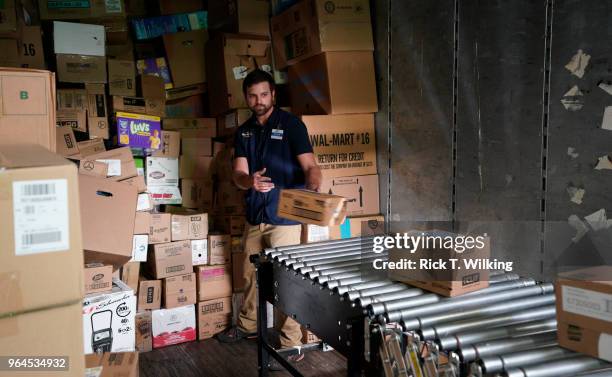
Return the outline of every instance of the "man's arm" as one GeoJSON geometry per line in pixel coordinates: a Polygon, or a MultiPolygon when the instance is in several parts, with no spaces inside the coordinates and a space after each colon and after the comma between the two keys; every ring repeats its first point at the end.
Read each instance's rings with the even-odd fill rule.
{"type": "Polygon", "coordinates": [[[262,176],[265,174],[266,168],[263,169],[255,173],[251,176],[249,173],[248,160],[244,157],[235,157],[233,165],[233,182],[240,188],[246,190],[252,188],[259,192],[268,192],[274,188],[274,184],[271,182],[271,178],[262,176]]]}
{"type": "Polygon", "coordinates": [[[296,156],[304,172],[306,181],[306,188],[315,191],[319,191],[322,179],[321,171],[316,162],[314,157],[314,153],[303,153],[296,156]]]}

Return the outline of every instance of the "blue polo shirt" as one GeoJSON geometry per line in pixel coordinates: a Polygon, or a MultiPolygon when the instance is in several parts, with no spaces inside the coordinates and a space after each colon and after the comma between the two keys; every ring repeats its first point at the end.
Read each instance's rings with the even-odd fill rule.
{"type": "Polygon", "coordinates": [[[247,221],[253,225],[263,224],[280,225],[295,225],[300,223],[278,217],[277,212],[280,189],[305,188],[305,175],[296,157],[301,154],[313,152],[306,127],[300,119],[289,113],[275,107],[266,124],[260,125],[254,115],[236,130],[234,156],[247,158],[250,175],[266,167],[265,177],[270,177],[275,186],[270,192],[263,193],[250,189],[245,193],[246,201],[247,221]]]}

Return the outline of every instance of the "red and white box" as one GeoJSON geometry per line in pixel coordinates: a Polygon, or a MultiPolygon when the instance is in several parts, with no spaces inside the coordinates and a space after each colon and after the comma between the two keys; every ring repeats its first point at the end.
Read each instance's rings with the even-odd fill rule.
{"type": "Polygon", "coordinates": [[[159,348],[195,340],[197,336],[196,325],[195,309],[194,305],[189,305],[170,309],[165,309],[153,310],[152,315],[153,348],[159,348]]]}

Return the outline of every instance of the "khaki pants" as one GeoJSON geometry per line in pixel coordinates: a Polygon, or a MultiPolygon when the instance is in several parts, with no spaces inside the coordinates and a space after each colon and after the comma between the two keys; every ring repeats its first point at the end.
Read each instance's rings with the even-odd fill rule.
{"type": "MultiPolygon", "coordinates": [[[[268,225],[270,224],[251,225],[247,223],[243,239],[244,251],[246,255],[243,268],[245,281],[244,302],[239,315],[238,322],[238,327],[242,330],[248,332],[257,332],[257,309],[258,305],[257,296],[256,276],[254,266],[249,260],[249,255],[260,253],[264,248],[295,245],[300,243],[301,235],[301,225],[284,226],[268,225]]],[[[280,329],[280,342],[282,348],[300,345],[302,336],[300,325],[292,319],[281,313],[278,313],[281,320],[282,325],[280,329]]]]}

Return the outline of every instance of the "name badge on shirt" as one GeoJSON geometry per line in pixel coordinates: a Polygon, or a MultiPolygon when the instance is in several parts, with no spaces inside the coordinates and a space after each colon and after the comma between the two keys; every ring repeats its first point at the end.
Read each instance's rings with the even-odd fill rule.
{"type": "Polygon", "coordinates": [[[273,129],[271,135],[271,139],[280,140],[284,139],[283,138],[283,131],[285,130],[279,129],[273,129]]]}

